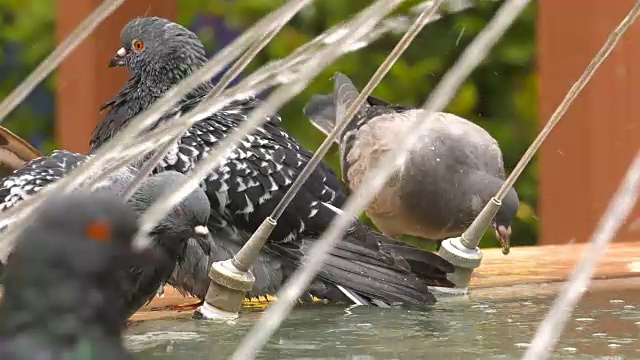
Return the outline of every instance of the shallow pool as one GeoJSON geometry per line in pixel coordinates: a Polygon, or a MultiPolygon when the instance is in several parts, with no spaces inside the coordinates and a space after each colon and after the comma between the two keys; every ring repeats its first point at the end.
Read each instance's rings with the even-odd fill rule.
{"type": "MultiPolygon", "coordinates": [[[[476,296],[472,294],[468,299],[442,302],[430,309],[417,310],[356,307],[349,308],[324,305],[297,307],[264,349],[260,359],[496,359],[519,359],[523,354],[539,323],[549,309],[557,286],[538,285],[518,289],[518,294],[533,293],[538,295],[519,295],[517,300],[508,298],[509,289],[500,294],[476,296]]],[[[640,359],[640,290],[601,286],[595,290],[588,291],[575,312],[554,354],[554,359],[640,359]]],[[[125,342],[138,359],[212,359],[229,357],[241,339],[261,313],[247,313],[233,325],[214,324],[187,318],[143,322],[132,326],[125,342]]]]}

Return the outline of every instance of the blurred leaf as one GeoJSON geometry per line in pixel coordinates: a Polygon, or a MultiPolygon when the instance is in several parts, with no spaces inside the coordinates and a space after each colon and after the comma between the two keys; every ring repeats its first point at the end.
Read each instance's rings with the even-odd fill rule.
{"type": "MultiPolygon", "coordinates": [[[[0,57],[0,63],[3,68],[0,72],[0,99],[4,99],[53,49],[54,43],[54,1],[18,0],[2,0],[0,4],[0,44],[3,50],[0,57]]],[[[52,80],[53,76],[49,76],[35,91],[4,120],[3,125],[27,140],[32,139],[35,135],[40,134],[45,136],[40,150],[53,148],[54,144],[52,132],[53,113],[44,111],[40,108],[35,108],[33,104],[46,104],[51,98],[53,87],[52,80]]]]}

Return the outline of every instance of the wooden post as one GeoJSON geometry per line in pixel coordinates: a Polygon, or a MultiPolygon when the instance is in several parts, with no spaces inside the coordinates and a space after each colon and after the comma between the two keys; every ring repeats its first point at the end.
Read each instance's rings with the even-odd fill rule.
{"type": "MultiPolygon", "coordinates": [[[[120,33],[124,25],[133,18],[140,16],[158,16],[174,20],[177,12],[177,0],[128,0],[102,23],[97,28],[87,39],[70,54],[57,70],[56,87],[56,140],[60,148],[78,152],[87,152],[89,140],[94,128],[101,118],[99,108],[115,94],[127,80],[128,76],[127,70],[123,68],[108,68],[107,64],[121,46],[120,33]]],[[[57,22],[56,36],[59,43],[87,16],[100,4],[103,0],[57,0],[57,22]]]]}
{"type": "MultiPolygon", "coordinates": [[[[570,108],[541,150],[539,157],[539,210],[541,221],[540,244],[558,244],[587,241],[640,145],[640,41],[640,23],[636,22],[628,31],[570,108]]],[[[539,0],[538,5],[538,63],[540,80],[539,95],[539,126],[543,126],[612,31],[633,6],[634,0],[603,1],[599,0],[564,1],[554,0],[539,0]]],[[[640,241],[640,205],[616,237],[616,241],[640,241]]]]}

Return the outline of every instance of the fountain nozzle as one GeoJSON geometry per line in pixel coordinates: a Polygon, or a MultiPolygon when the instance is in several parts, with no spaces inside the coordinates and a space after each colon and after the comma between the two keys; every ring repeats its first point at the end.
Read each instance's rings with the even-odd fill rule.
{"type": "MultiPolygon", "coordinates": [[[[474,270],[480,266],[483,255],[478,246],[481,238],[490,224],[501,205],[501,201],[493,197],[487,204],[464,233],[461,236],[444,240],[441,245],[439,252],[439,256],[453,264],[455,267],[455,271],[448,275],[448,279],[455,284],[456,289],[467,289],[471,279],[471,275],[474,270]]],[[[438,288],[437,291],[448,292],[442,288],[438,288]]]]}
{"type": "Polygon", "coordinates": [[[237,318],[246,292],[252,289],[255,282],[255,278],[249,269],[256,260],[262,247],[275,227],[276,221],[268,217],[233,258],[213,263],[209,271],[210,284],[203,304],[195,312],[194,317],[209,320],[225,320],[237,318]]]}

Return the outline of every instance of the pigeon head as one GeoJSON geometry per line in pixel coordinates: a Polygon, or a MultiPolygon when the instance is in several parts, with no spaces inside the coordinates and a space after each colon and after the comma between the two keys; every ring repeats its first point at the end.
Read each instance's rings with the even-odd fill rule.
{"type": "MultiPolygon", "coordinates": [[[[100,107],[100,111],[108,110],[101,123],[95,128],[90,143],[92,153],[107,141],[133,118],[145,110],[166,92],[203,65],[207,60],[203,45],[194,33],[180,25],[158,17],[133,18],[123,29],[121,33],[122,46],[109,63],[109,67],[127,67],[131,76],[118,93],[100,107]]],[[[212,85],[210,80],[206,80],[194,88],[185,98],[209,93],[212,85]]]]}
{"type": "Polygon", "coordinates": [[[496,214],[493,221],[492,226],[496,235],[502,246],[504,254],[508,254],[510,245],[511,226],[513,218],[515,217],[519,207],[519,200],[516,192],[512,187],[507,193],[503,200],[500,208],[496,214]]]}
{"type": "MultiPolygon", "coordinates": [[[[153,230],[151,234],[156,242],[168,246],[181,246],[190,238],[195,238],[199,241],[206,239],[209,235],[207,224],[210,213],[210,204],[204,190],[198,187],[185,198],[166,215],[153,230]]],[[[174,171],[164,171],[146,179],[132,196],[129,201],[132,207],[139,213],[146,211],[154,202],[177,188],[185,179],[185,175],[174,171]]]]}
{"type": "MultiPolygon", "coordinates": [[[[508,254],[510,245],[511,225],[519,207],[518,195],[512,186],[502,200],[502,203],[492,221],[492,226],[495,234],[502,246],[503,253],[508,254]]],[[[469,224],[484,207],[489,200],[497,193],[504,183],[504,179],[492,175],[484,171],[477,171],[467,177],[469,182],[464,188],[470,193],[478,196],[478,201],[474,201],[475,207],[473,207],[475,214],[469,220],[469,224]]]]}
{"type": "Polygon", "coordinates": [[[48,198],[42,206],[41,210],[21,235],[5,266],[3,276],[4,292],[0,309],[0,335],[9,337],[25,333],[42,331],[45,336],[75,343],[84,336],[108,336],[119,343],[122,328],[126,321],[118,294],[120,283],[113,278],[112,274],[135,259],[135,253],[132,249],[132,240],[138,229],[134,211],[114,194],[80,192],[48,198]]]}
{"type": "Polygon", "coordinates": [[[102,263],[98,260],[103,257],[97,249],[105,248],[120,249],[128,249],[138,228],[133,210],[120,198],[113,194],[105,192],[90,193],[83,191],[77,191],[73,193],[52,197],[42,206],[40,212],[29,226],[23,233],[22,238],[27,239],[25,247],[35,246],[43,251],[35,251],[31,256],[44,256],[51,259],[59,258],[71,268],[87,271],[94,267],[96,271],[102,270],[102,263]],[[76,256],[69,250],[86,248],[87,256],[81,257],[76,256]],[[56,241],[43,241],[49,237],[56,241]]]}
{"type": "Polygon", "coordinates": [[[109,63],[109,67],[126,66],[133,76],[150,83],[176,83],[204,64],[207,60],[204,48],[198,37],[183,26],[158,17],[145,17],[132,19],[123,29],[121,33],[122,48],[119,49],[109,63]]]}

